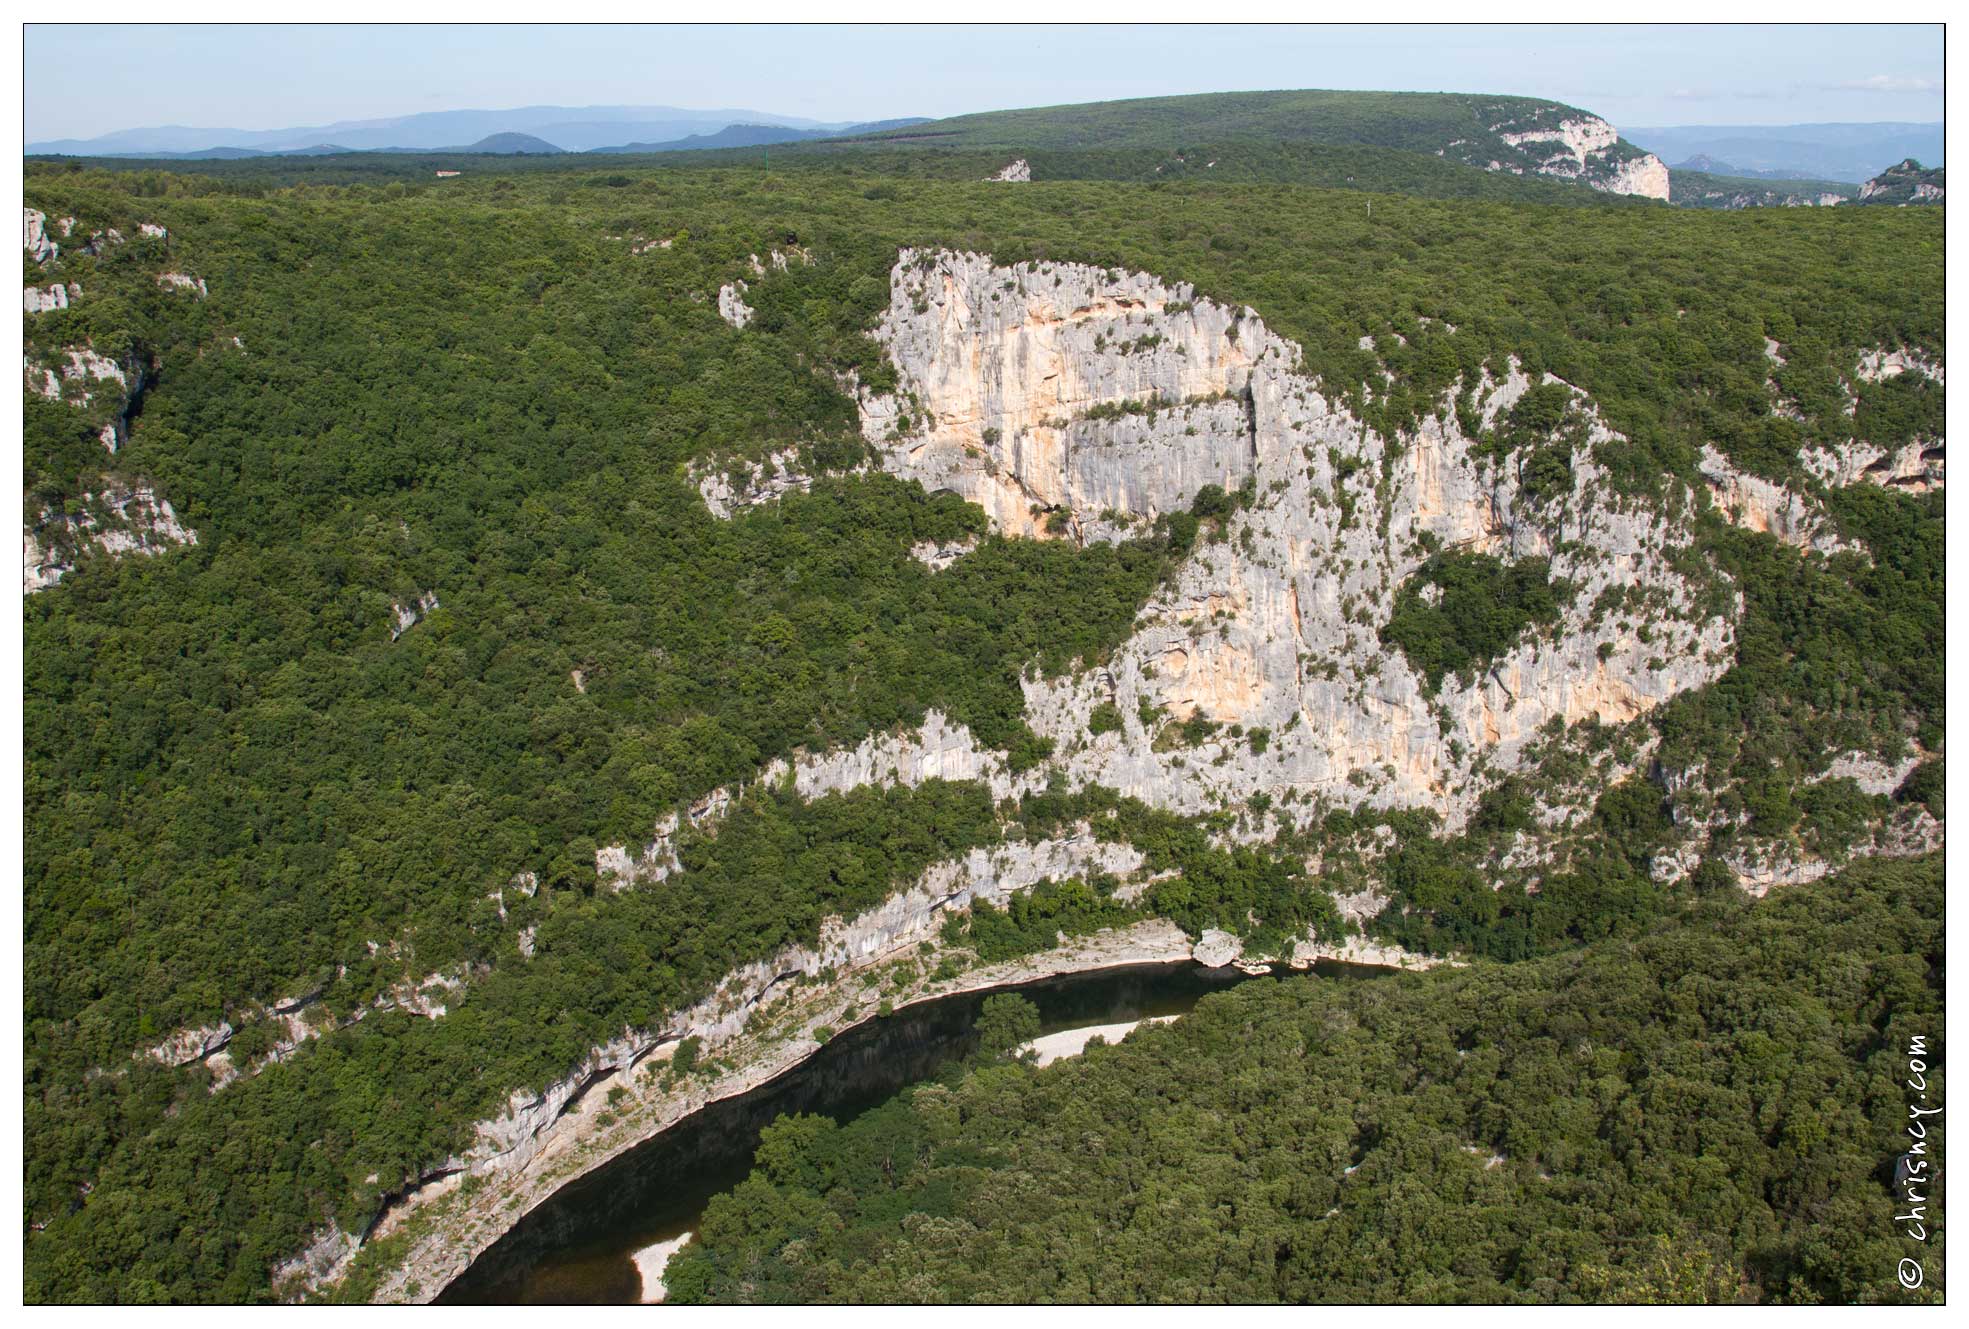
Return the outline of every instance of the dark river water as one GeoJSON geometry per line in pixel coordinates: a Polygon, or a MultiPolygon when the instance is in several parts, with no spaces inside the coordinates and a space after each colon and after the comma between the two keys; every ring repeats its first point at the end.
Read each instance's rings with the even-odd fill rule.
{"type": "MultiPolygon", "coordinates": [[[[440,1304],[631,1304],[644,1300],[633,1252],[694,1230],[711,1197],[731,1189],[748,1174],[761,1130],[783,1113],[817,1113],[845,1122],[974,1050],[974,1026],[987,991],[914,1005],[836,1037],[809,1059],[746,1094],[716,1102],[557,1192],[493,1245],[437,1298],[440,1304]]],[[[1018,992],[1038,1006],[1044,1033],[1188,1012],[1204,996],[1248,980],[1241,971],[1184,964],[1135,966],[999,989],[1018,992]]],[[[1282,981],[1314,981],[1373,976],[1384,970],[1322,963],[1309,974],[1282,981]]]]}

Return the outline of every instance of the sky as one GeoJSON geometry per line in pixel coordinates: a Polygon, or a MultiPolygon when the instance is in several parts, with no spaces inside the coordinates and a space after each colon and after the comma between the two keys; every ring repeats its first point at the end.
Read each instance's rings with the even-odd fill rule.
{"type": "Polygon", "coordinates": [[[1565,101],[1626,125],[1755,124],[1943,119],[1943,39],[1940,25],[1736,26],[1259,26],[999,27],[483,25],[26,25],[24,132],[30,142],[159,125],[268,129],[450,109],[627,104],[747,109],[824,121],[851,121],[1210,91],[1317,88],[1514,93],[1565,101]]]}

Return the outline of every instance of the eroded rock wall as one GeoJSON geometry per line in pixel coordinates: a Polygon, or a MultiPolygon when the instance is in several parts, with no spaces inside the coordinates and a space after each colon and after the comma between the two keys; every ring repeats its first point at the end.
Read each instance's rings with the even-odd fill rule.
{"type": "MultiPolygon", "coordinates": [[[[904,253],[893,272],[893,302],[878,331],[900,373],[895,397],[863,399],[864,430],[888,471],[980,502],[995,526],[1009,534],[1111,540],[1189,502],[1206,483],[1257,493],[1143,610],[1137,631],[1099,671],[1026,685],[1029,724],[1059,745],[1055,764],[1075,784],[1100,783],[1184,813],[1241,805],[1257,792],[1299,807],[1427,805],[1457,821],[1483,789],[1482,773],[1512,770],[1524,745],[1549,721],[1622,724],[1726,669],[1734,622],[1676,562],[1689,537],[1695,496],[1678,488],[1664,505],[1617,498],[1584,447],[1574,457],[1571,491],[1533,501],[1521,495],[1514,462],[1481,456],[1450,413],[1394,443],[1369,431],[1299,370],[1300,353],[1255,318],[1147,277],[1075,265],[996,266],[981,255],[904,253]],[[1545,560],[1572,589],[1558,629],[1523,641],[1479,675],[1430,688],[1380,636],[1399,590],[1437,547],[1545,560]],[[1242,729],[1188,747],[1168,742],[1163,725],[1195,716],[1242,729]],[[1089,739],[1089,713],[1104,701],[1121,709],[1123,730],[1089,739]],[[1646,614],[1607,608],[1646,601],[1646,614]]],[[[1493,420],[1533,385],[1518,373],[1485,387],[1485,415],[1493,420]]],[[[1591,443],[1611,436],[1582,398],[1591,443]]]]}

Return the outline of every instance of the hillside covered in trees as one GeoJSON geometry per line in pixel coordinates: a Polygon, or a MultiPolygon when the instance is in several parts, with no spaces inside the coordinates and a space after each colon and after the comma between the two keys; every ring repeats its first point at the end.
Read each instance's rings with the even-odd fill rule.
{"type": "Polygon", "coordinates": [[[671,1302],[1406,1302],[1841,1303],[1939,1299],[1940,1236],[1928,1252],[1929,1288],[1906,1294],[1892,1272],[1913,1246],[1896,1236],[1897,1162],[1908,1150],[1909,1046],[1941,1043],[1943,870],[1940,857],[1864,868],[1754,904],[1717,895],[1694,902],[1644,936],[1546,959],[1344,984],[1303,978],[1251,983],[1209,998],[1190,1016],[1042,1070],[990,1057],[838,1126],[827,1118],[788,1116],[765,1133],[752,1177],[712,1203],[698,1235],[664,1272],[671,1302]]]}
{"type": "MultiPolygon", "coordinates": [[[[970,851],[1088,832],[1141,853],[1144,891],[1064,879],[957,924],[945,943],[975,961],[1151,915],[1281,952],[1309,933],[1510,962],[1643,933],[1705,890],[1732,889],[1748,842],[1818,867],[1897,848],[1896,829],[1940,826],[1944,724],[1943,495],[1919,467],[1899,484],[1813,471],[1810,457],[1940,453],[1944,335],[1941,208],[1686,214],[1438,162],[1414,195],[1349,190],[1348,161],[1388,164],[1373,146],[1303,157],[1322,187],[1276,180],[1261,151],[1170,181],[1144,152],[1121,179],[986,182],[1001,158],[884,149],[691,163],[470,160],[455,178],[408,158],[196,163],[178,169],[30,162],[25,193],[46,247],[27,252],[24,529],[47,560],[25,613],[25,1257],[30,1300],[270,1300],[279,1269],[323,1230],[362,1234],[384,1205],[474,1146],[476,1124],[567,1074],[594,1047],[700,1000],[729,972],[820,934],[970,851]],[[1705,451],[1814,505],[1822,548],[1697,512],[1680,558],[1741,624],[1711,681],[1627,722],[1556,733],[1464,819],[1337,796],[1177,811],[1051,780],[1047,764],[1121,732],[1194,764],[1264,759],[1283,735],[1109,703],[1076,736],[1042,735],[1028,690],[1095,674],[1188,567],[1246,557],[1238,525],[1277,496],[1213,485],[1113,542],[1008,537],[975,505],[885,472],[861,414],[899,375],[872,330],[912,306],[895,273],[910,247],[1157,275],[1292,339],[1306,380],[1390,448],[1386,471],[1339,456],[1344,502],[1368,505],[1401,454],[1453,420],[1528,494],[1557,493],[1591,462],[1622,502],[1707,491],[1705,451]],[[922,726],[935,710],[1030,784],[1008,798],[980,777],[802,795],[762,771],[922,726]],[[602,854],[683,815],[673,871],[658,885],[617,879],[602,854]],[[765,473],[783,489],[724,518],[706,500],[765,473]],[[1537,386],[1487,424],[1476,389],[1515,376],[1537,386]],[[1699,834],[1668,773],[1702,772],[1699,834]],[[692,819],[718,791],[750,787],[721,819],[692,819]],[[1540,817],[1585,790],[1581,814],[1556,831],[1540,817]],[[1893,769],[1886,782],[1841,760],[1855,752],[1893,769]]],[[[1405,587],[1385,643],[1439,692],[1545,628],[1569,587],[1448,552],[1405,587]]],[[[1767,1275],[1717,1248],[1702,1269],[1836,1298],[1844,1273],[1767,1275]]],[[[1458,978],[1526,992],[1576,959],[1458,978]]],[[[1829,1093],[1852,1095],[1856,1071],[1820,1061],[1829,1093]]],[[[1172,404],[1108,402],[1112,417],[1153,416],[1172,404]]],[[[1607,603],[1644,630],[1662,605],[1607,603]]],[[[1675,1099],[1661,1129],[1700,1110],[1675,1099]]]]}

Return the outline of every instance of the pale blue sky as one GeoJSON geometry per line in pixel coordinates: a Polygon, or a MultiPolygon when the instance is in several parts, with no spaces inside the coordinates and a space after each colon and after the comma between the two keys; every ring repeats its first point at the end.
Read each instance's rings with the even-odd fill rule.
{"type": "Polygon", "coordinates": [[[1731,124],[1942,119],[1943,41],[1940,25],[1717,27],[1636,26],[1054,27],[219,26],[29,25],[25,32],[25,130],[28,141],[91,136],[119,129],[165,124],[266,129],[457,108],[615,104],[739,107],[830,122],[1192,92],[1313,87],[1516,93],[1565,100],[1627,125],[1731,124]]]}

